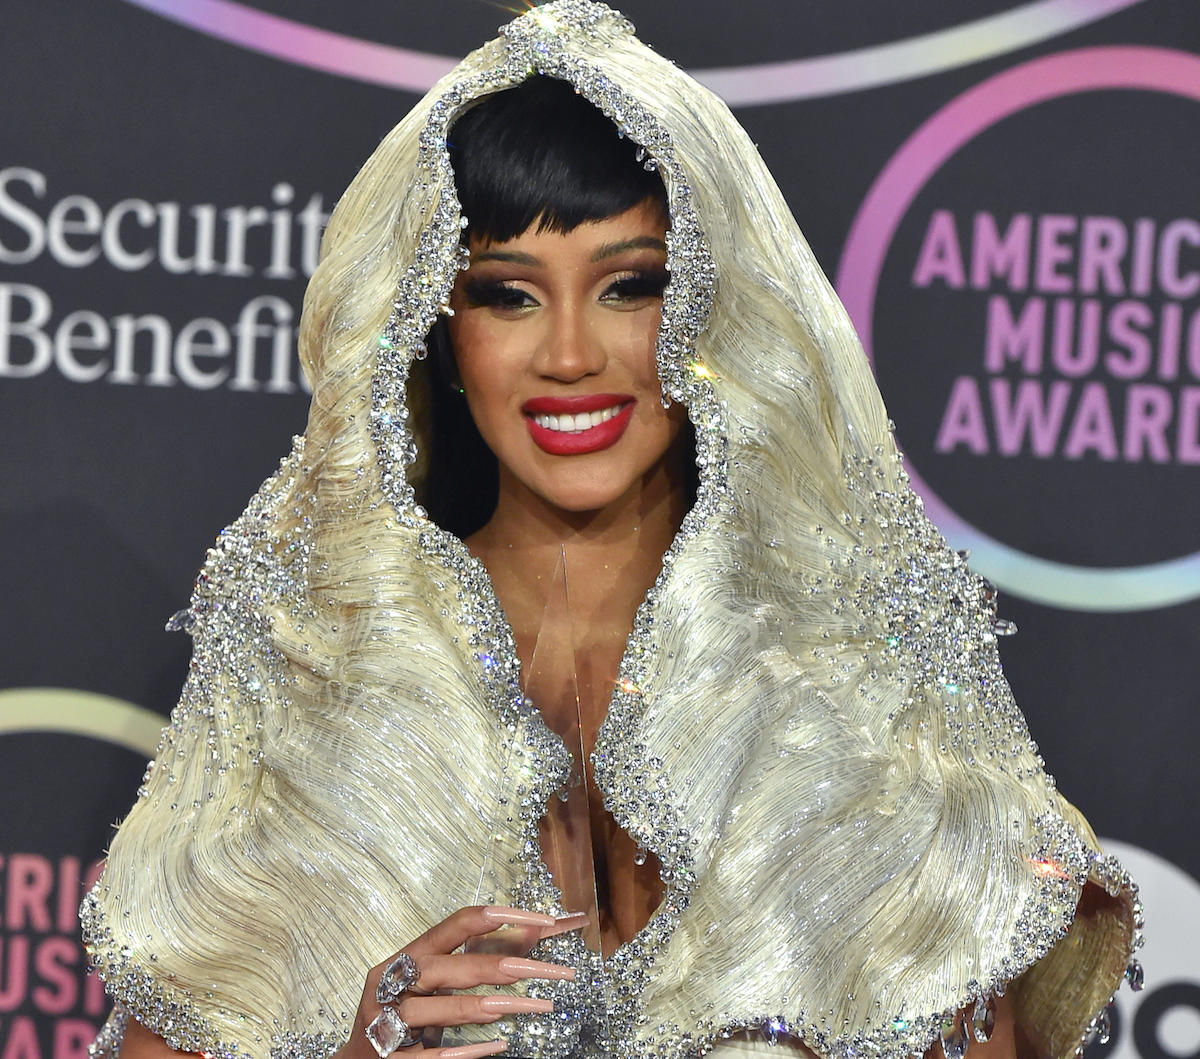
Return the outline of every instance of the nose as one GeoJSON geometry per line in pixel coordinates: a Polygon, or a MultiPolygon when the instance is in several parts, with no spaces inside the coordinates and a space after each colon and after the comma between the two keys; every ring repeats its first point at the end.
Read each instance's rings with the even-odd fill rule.
{"type": "Polygon", "coordinates": [[[533,366],[541,377],[569,384],[600,373],[607,363],[607,355],[599,330],[580,307],[564,305],[549,314],[548,326],[535,356],[533,366]]]}

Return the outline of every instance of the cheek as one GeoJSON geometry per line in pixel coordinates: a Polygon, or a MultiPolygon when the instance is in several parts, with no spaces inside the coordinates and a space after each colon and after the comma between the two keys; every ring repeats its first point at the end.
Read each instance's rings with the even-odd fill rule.
{"type": "Polygon", "coordinates": [[[468,317],[464,321],[457,317],[450,320],[450,337],[458,376],[477,419],[486,412],[487,399],[507,392],[505,381],[505,361],[503,347],[485,322],[468,317]]]}
{"type": "Polygon", "coordinates": [[[643,437],[647,439],[647,444],[656,451],[669,449],[679,436],[688,420],[688,414],[686,408],[678,402],[672,401],[669,409],[663,407],[657,374],[651,374],[650,383],[639,405],[638,416],[643,437]]]}
{"type": "Polygon", "coordinates": [[[646,311],[626,315],[612,314],[617,318],[605,322],[608,330],[606,337],[610,351],[616,354],[629,378],[642,390],[661,391],[655,354],[661,311],[650,312],[646,311]]]}

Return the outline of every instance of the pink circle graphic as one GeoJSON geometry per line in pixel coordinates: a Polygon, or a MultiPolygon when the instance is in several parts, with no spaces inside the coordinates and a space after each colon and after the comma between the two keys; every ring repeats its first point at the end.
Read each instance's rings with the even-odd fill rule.
{"type": "MultiPolygon", "coordinates": [[[[1045,101],[1089,91],[1123,89],[1158,92],[1200,101],[1200,56],[1154,47],[1114,46],[1081,49],[1038,58],[991,77],[952,100],[917,129],[888,162],[865,197],[849,230],[835,283],[872,361],[874,306],[881,272],[895,232],[918,194],[936,172],[968,142],[1003,119],[1045,101]]],[[[1005,589],[1033,601],[1075,610],[1126,611],[1177,604],[1200,596],[1200,553],[1168,561],[1132,567],[1095,568],[1048,561],[1010,548],[962,519],[927,486],[911,464],[907,465],[914,487],[924,497],[928,514],[955,545],[972,549],[972,564],[1005,589]]]]}

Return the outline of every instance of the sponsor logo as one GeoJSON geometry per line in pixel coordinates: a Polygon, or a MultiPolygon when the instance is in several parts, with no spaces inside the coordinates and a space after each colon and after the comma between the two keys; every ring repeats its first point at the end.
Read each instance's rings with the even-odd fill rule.
{"type": "MultiPolygon", "coordinates": [[[[194,277],[228,287],[227,278],[283,282],[310,275],[317,265],[321,235],[328,216],[320,192],[298,201],[294,185],[278,181],[271,190],[269,204],[219,206],[213,203],[152,202],[133,196],[105,204],[84,193],[57,193],[43,172],[23,165],[0,169],[0,265],[27,270],[44,263],[56,271],[60,281],[69,271],[99,268],[125,273],[157,272],[168,277],[194,277]]],[[[211,389],[287,394],[308,389],[294,356],[296,309],[289,300],[274,293],[260,293],[242,302],[230,319],[207,315],[180,322],[156,312],[100,312],[90,308],[60,307],[46,287],[27,281],[0,283],[0,379],[27,380],[54,373],[71,382],[211,389]]]]}
{"type": "Polygon", "coordinates": [[[999,74],[948,103],[914,133],[888,163],[859,208],[840,263],[837,283],[899,424],[910,472],[930,514],[956,546],[971,548],[976,567],[1005,589],[1038,602],[1079,610],[1134,610],[1182,602],[1200,595],[1200,559],[1180,527],[1129,504],[1113,509],[1124,488],[1188,488],[1190,469],[1200,464],[1200,232],[1190,186],[1151,115],[1174,119],[1200,101],[1200,57],[1162,49],[1112,46],[1043,57],[999,74]],[[1112,143],[1112,128],[1130,124],[1139,116],[1145,127],[1129,129],[1155,145],[1154,152],[1128,151],[1112,143]],[[1035,212],[1027,204],[1049,200],[1057,205],[1035,212]],[[1121,105],[1131,108],[1124,123],[1112,116],[1121,105]]]}

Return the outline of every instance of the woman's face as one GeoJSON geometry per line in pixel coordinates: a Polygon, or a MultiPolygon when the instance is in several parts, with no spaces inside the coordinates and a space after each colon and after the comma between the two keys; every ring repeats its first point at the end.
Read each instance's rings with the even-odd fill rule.
{"type": "Polygon", "coordinates": [[[500,463],[501,493],[519,484],[558,509],[574,512],[599,510],[621,498],[666,461],[687,414],[678,404],[664,411],[654,353],[667,274],[664,221],[658,204],[646,203],[603,221],[583,223],[568,233],[538,232],[535,225],[505,243],[471,244],[471,268],[458,276],[451,300],[450,335],[465,396],[478,430],[500,463]]]}

